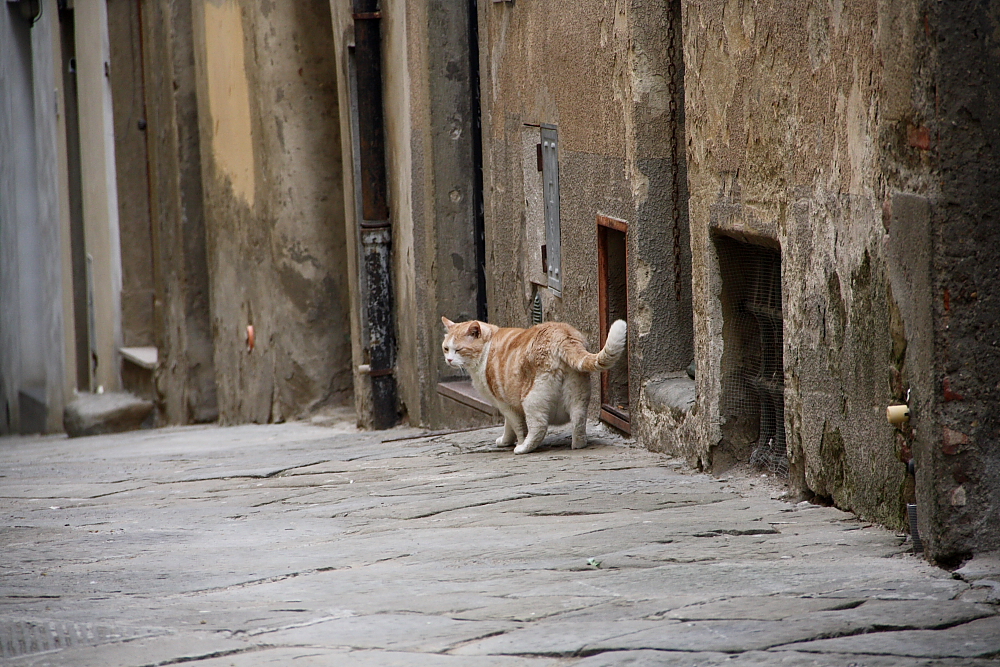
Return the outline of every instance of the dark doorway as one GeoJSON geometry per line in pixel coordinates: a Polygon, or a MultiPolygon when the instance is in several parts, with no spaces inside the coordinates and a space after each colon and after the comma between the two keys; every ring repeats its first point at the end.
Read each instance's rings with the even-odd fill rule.
{"type": "MultiPolygon", "coordinates": [[[[601,345],[605,343],[609,328],[614,321],[619,319],[628,321],[627,289],[627,253],[626,238],[628,226],[624,221],[605,216],[597,215],[598,233],[599,302],[601,345]]],[[[622,360],[611,369],[601,374],[601,401],[600,416],[602,420],[626,432],[631,433],[629,405],[629,374],[628,353],[627,348],[622,360]]]]}
{"type": "Polygon", "coordinates": [[[483,159],[479,51],[478,6],[477,0],[469,0],[468,16],[469,20],[469,61],[471,102],[473,175],[474,185],[472,194],[474,215],[473,221],[477,283],[476,304],[477,320],[488,321],[488,314],[486,280],[485,225],[483,185],[483,159]]]}
{"type": "Polygon", "coordinates": [[[74,9],[59,9],[59,18],[64,88],[70,234],[73,315],[76,367],[76,388],[81,391],[90,391],[93,363],[91,346],[89,305],[87,281],[87,258],[84,228],[79,121],[76,70],[74,9]]]}

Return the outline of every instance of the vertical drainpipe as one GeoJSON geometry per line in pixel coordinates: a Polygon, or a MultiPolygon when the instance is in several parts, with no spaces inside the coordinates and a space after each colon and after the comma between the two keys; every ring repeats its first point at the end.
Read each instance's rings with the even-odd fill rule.
{"type": "Polygon", "coordinates": [[[369,334],[370,375],[372,387],[372,422],[375,429],[389,428],[397,422],[396,382],[393,375],[395,358],[395,338],[390,257],[391,227],[388,208],[383,119],[382,63],[380,25],[381,13],[378,8],[378,0],[353,0],[360,156],[360,173],[362,204],[362,218],[359,224],[367,295],[366,310],[369,334]]]}
{"type": "Polygon", "coordinates": [[[488,321],[487,297],[485,267],[485,220],[483,187],[483,156],[479,49],[478,0],[468,0],[468,23],[471,105],[471,113],[474,187],[473,192],[474,222],[474,239],[477,285],[476,306],[477,320],[488,321]]]}

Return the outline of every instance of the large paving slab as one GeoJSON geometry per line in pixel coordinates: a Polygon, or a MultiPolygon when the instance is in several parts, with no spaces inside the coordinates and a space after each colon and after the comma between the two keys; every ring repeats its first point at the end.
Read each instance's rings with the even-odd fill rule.
{"type": "Polygon", "coordinates": [[[573,663],[574,667],[996,667],[996,661],[969,659],[922,659],[893,656],[860,656],[853,654],[813,654],[790,651],[775,652],[767,651],[750,651],[738,654],[703,652],[689,652],[641,650],[637,651],[619,651],[602,653],[573,663]]]}
{"type": "Polygon", "coordinates": [[[1000,665],[1000,621],[991,588],[996,569],[989,557],[951,575],[908,553],[903,537],[833,508],[782,501],[782,481],[748,471],[721,480],[687,470],[683,462],[646,451],[595,427],[591,448],[571,450],[567,433],[555,433],[538,452],[522,457],[495,445],[498,428],[429,437],[413,428],[366,434],[344,426],[288,425],[177,428],[80,438],[26,437],[0,439],[0,664],[133,666],[189,663],[208,666],[329,665],[352,667],[601,667],[665,665],[931,667],[1000,665]]]}
{"type": "Polygon", "coordinates": [[[858,654],[923,657],[936,658],[961,657],[975,658],[1000,657],[1000,617],[992,616],[953,627],[936,631],[922,630],[910,630],[851,636],[805,642],[793,648],[800,651],[824,653],[832,650],[858,654]]]}

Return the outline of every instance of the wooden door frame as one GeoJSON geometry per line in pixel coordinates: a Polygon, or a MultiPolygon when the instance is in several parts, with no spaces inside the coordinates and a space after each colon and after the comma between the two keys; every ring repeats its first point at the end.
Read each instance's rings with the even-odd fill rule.
{"type": "MultiPolygon", "coordinates": [[[[624,221],[597,213],[598,286],[600,342],[602,348],[606,342],[607,334],[610,324],[608,314],[608,283],[607,279],[608,263],[608,247],[607,238],[609,229],[621,232],[627,236],[628,224],[624,221]]],[[[609,371],[601,372],[600,419],[631,435],[630,414],[622,412],[607,402],[609,391],[609,371]]],[[[626,273],[626,314],[628,311],[627,271],[626,273]]],[[[626,265],[628,261],[628,247],[626,242],[626,265]]]]}

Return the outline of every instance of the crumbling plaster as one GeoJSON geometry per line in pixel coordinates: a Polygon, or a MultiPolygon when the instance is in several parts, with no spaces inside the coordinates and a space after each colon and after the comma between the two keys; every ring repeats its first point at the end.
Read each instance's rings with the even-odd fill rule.
{"type": "Polygon", "coordinates": [[[282,421],[346,399],[352,389],[338,105],[329,8],[325,3],[251,3],[234,0],[205,0],[196,4],[194,16],[200,127],[205,194],[212,320],[220,421],[282,421]],[[251,352],[247,343],[247,325],[254,326],[255,346],[251,352]]]}
{"type": "MultiPolygon", "coordinates": [[[[885,421],[885,405],[900,397],[901,385],[893,346],[891,312],[894,307],[887,285],[882,204],[891,188],[928,189],[918,146],[898,146],[888,141],[913,122],[912,64],[915,60],[916,2],[816,2],[723,0],[684,4],[685,78],[699,408],[705,416],[719,414],[722,307],[713,233],[781,245],[784,321],[785,414],[793,485],[889,525],[902,525],[904,465],[899,461],[894,431],[885,421]]],[[[721,437],[719,424],[707,417],[699,423],[696,450],[687,453],[709,467],[721,437]]]]}

